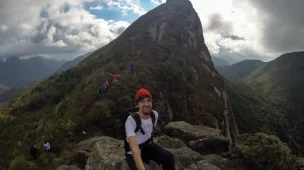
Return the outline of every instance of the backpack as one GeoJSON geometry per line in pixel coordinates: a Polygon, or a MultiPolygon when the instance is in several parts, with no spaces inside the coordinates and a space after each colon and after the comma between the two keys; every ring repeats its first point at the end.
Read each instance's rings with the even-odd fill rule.
{"type": "MultiPolygon", "coordinates": [[[[136,123],[136,127],[135,132],[136,133],[139,131],[144,134],[146,134],[145,133],[141,126],[141,120],[139,115],[138,112],[137,114],[138,110],[137,108],[129,108],[131,109],[126,109],[122,111],[121,116],[121,132],[124,142],[124,147],[126,152],[130,151],[129,143],[128,143],[126,138],[125,123],[129,116],[131,115],[133,119],[134,119],[136,123]]],[[[155,115],[153,111],[151,111],[151,117],[153,125],[153,129],[152,131],[151,138],[145,142],[139,145],[139,147],[140,149],[147,146],[148,145],[153,141],[153,133],[155,130],[155,115]]]]}

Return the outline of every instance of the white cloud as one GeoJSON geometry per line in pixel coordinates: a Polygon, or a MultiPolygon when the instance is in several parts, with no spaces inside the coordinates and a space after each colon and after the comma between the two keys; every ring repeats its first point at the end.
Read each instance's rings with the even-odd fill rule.
{"type": "MultiPolygon", "coordinates": [[[[78,53],[80,51],[94,50],[106,44],[121,34],[123,30],[129,26],[129,22],[98,19],[84,8],[86,2],[94,2],[95,5],[90,8],[92,10],[102,10],[106,8],[120,10],[122,15],[127,15],[131,13],[141,16],[147,12],[140,5],[143,1],[152,3],[156,5],[167,2],[164,0],[41,0],[37,1],[33,0],[11,0],[7,1],[0,1],[0,58],[15,55],[78,53]]],[[[259,58],[265,60],[276,57],[287,50],[295,50],[303,47],[303,40],[302,36],[304,31],[301,26],[303,13],[301,9],[301,5],[291,4],[295,10],[290,10],[291,7],[285,8],[284,4],[285,0],[280,0],[273,2],[258,0],[190,0],[192,3],[201,20],[204,32],[205,41],[212,55],[217,56],[222,56],[226,55],[247,58],[259,58]],[[280,12],[284,10],[288,10],[288,12],[280,12]]],[[[299,3],[303,1],[298,0],[299,3]]]]}
{"type": "MultiPolygon", "coordinates": [[[[270,50],[265,47],[263,43],[265,39],[264,31],[263,17],[261,17],[261,11],[254,6],[247,2],[251,0],[190,0],[193,6],[200,18],[202,24],[205,41],[211,55],[220,57],[226,55],[240,59],[249,58],[256,58],[264,60],[272,59],[280,55],[277,51],[270,50]]],[[[162,0],[163,4],[166,0],[162,0]]],[[[157,0],[150,0],[155,1],[157,0]]]]}
{"type": "Polygon", "coordinates": [[[49,43],[50,44],[46,44],[46,46],[61,47],[64,47],[68,45],[66,44],[61,40],[58,40],[60,41],[49,43]]]}
{"type": "Polygon", "coordinates": [[[8,26],[4,25],[1,26],[1,31],[5,32],[6,31],[9,29],[8,26]]]}
{"type": "Polygon", "coordinates": [[[103,19],[98,19],[84,8],[84,3],[93,0],[66,0],[62,1],[56,0],[40,0],[42,1],[27,0],[27,3],[16,0],[11,0],[9,1],[1,1],[0,4],[0,40],[0,58],[16,55],[17,56],[24,56],[40,54],[41,55],[70,54],[81,53],[95,50],[105,45],[114,39],[126,29],[129,25],[129,23],[124,21],[107,21],[103,19]],[[44,17],[39,16],[43,10],[44,17]]]}
{"type": "Polygon", "coordinates": [[[126,15],[130,12],[131,12],[138,15],[139,16],[143,15],[148,11],[146,11],[141,7],[140,6],[140,1],[138,0],[104,0],[107,6],[114,8],[117,8],[121,10],[122,14],[122,15],[126,15]]]}
{"type": "Polygon", "coordinates": [[[204,35],[208,49],[209,49],[211,54],[215,56],[222,56],[227,55],[241,59],[240,57],[247,58],[256,58],[264,60],[268,60],[269,58],[273,58],[278,55],[276,52],[270,51],[264,47],[262,43],[263,39],[263,26],[260,22],[259,11],[255,8],[247,3],[242,3],[242,1],[236,0],[215,0],[211,1],[207,0],[189,0],[191,1],[201,20],[204,31],[204,35]],[[241,2],[236,5],[235,1],[241,2]],[[232,37],[238,37],[236,38],[230,38],[232,37]]]}
{"type": "MultiPolygon", "coordinates": [[[[156,5],[160,5],[162,3],[158,1],[160,0],[151,0],[152,3],[156,5]]],[[[164,1],[165,0],[163,0],[163,1],[164,1]]]]}
{"type": "Polygon", "coordinates": [[[101,6],[97,6],[93,7],[90,7],[91,10],[102,10],[104,8],[101,6]]]}

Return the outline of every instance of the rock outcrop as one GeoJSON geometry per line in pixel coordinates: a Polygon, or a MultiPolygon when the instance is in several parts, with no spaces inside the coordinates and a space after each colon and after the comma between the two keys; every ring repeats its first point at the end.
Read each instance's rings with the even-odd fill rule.
{"type": "Polygon", "coordinates": [[[212,164],[205,160],[201,160],[203,161],[200,161],[192,165],[188,168],[185,170],[221,170],[221,169],[212,164]]]}
{"type": "MultiPolygon", "coordinates": [[[[172,122],[165,128],[168,135],[172,135],[176,137],[166,135],[155,137],[154,142],[169,150],[174,156],[176,170],[234,170],[261,169],[296,170],[301,170],[304,166],[304,159],[293,156],[289,147],[274,136],[261,133],[258,133],[254,135],[245,134],[238,137],[236,143],[236,147],[232,148],[229,151],[218,154],[214,154],[218,151],[207,148],[200,148],[196,150],[189,148],[187,142],[191,142],[193,140],[198,141],[211,138],[221,137],[218,130],[207,127],[194,126],[183,122],[172,122]],[[199,149],[205,153],[206,153],[205,149],[213,153],[210,154],[199,154],[199,149]],[[179,132],[179,137],[176,133],[179,132]]],[[[82,169],[89,170],[97,170],[101,169],[108,170],[129,170],[128,166],[125,160],[125,155],[123,147],[123,141],[107,136],[101,136],[83,141],[76,145],[75,154],[84,153],[88,154],[88,159],[83,157],[86,164],[82,169]]],[[[146,170],[163,170],[161,166],[151,160],[149,164],[145,164],[146,170]]],[[[63,165],[57,168],[60,170],[66,170],[63,168],[77,168],[74,166],[63,165]]]]}
{"type": "Polygon", "coordinates": [[[90,154],[96,143],[102,140],[107,139],[112,139],[110,138],[105,137],[101,136],[103,137],[95,137],[81,142],[76,145],[74,151],[73,149],[74,154],[72,159],[73,162],[77,163],[77,165],[83,168],[86,164],[90,154]]]}
{"type": "MultiPolygon", "coordinates": [[[[123,141],[119,140],[109,137],[104,136],[99,138],[101,140],[96,143],[87,161],[85,169],[88,170],[106,169],[109,170],[118,170],[122,169],[127,170],[128,166],[125,160],[125,155],[123,147],[123,141]]],[[[195,163],[203,159],[203,157],[198,153],[192,150],[185,145],[181,140],[168,137],[169,136],[156,137],[154,142],[163,146],[174,154],[176,165],[176,169],[185,169],[195,163]]],[[[147,170],[161,170],[162,168],[154,162],[150,160],[150,163],[145,165],[147,170]]]]}
{"type": "Polygon", "coordinates": [[[165,128],[165,133],[170,136],[181,139],[182,140],[192,149],[204,155],[204,154],[219,153],[224,152],[229,150],[229,147],[230,141],[228,138],[221,135],[222,134],[221,130],[208,127],[199,125],[198,126],[194,126],[185,122],[181,121],[179,122],[172,122],[168,124],[165,128]]]}
{"type": "MultiPolygon", "coordinates": [[[[154,138],[154,142],[164,147],[171,152],[174,156],[176,169],[183,169],[194,170],[198,169],[215,170],[238,167],[235,163],[217,154],[216,156],[217,150],[213,149],[221,146],[216,139],[220,141],[224,139],[229,144],[228,138],[221,136],[220,130],[202,126],[194,126],[185,122],[172,122],[165,127],[165,132],[168,134],[154,138]],[[205,154],[209,152],[213,154],[202,156],[202,152],[205,154]],[[204,144],[204,140],[214,142],[214,144],[206,142],[204,144]]],[[[86,170],[93,170],[102,169],[113,170],[128,169],[128,166],[125,160],[125,155],[123,147],[123,141],[107,136],[102,136],[100,137],[95,137],[81,142],[76,145],[74,152],[73,161],[78,164],[86,162],[85,167],[81,167],[86,170]]],[[[145,165],[147,170],[162,170],[161,166],[151,160],[150,163],[145,165]]]]}
{"type": "Polygon", "coordinates": [[[203,159],[211,163],[221,169],[229,169],[236,168],[237,166],[237,164],[228,159],[223,157],[219,155],[213,154],[209,154],[211,155],[207,155],[203,156],[203,159]]]}
{"type": "Polygon", "coordinates": [[[73,165],[62,165],[58,167],[54,170],[82,170],[77,167],[78,166],[73,165]]]}

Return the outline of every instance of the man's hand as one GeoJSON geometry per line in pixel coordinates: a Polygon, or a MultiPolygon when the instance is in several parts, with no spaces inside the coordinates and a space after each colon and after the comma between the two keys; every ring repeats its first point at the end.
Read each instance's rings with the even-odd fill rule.
{"type": "Polygon", "coordinates": [[[139,147],[137,141],[136,136],[131,136],[127,138],[129,139],[128,140],[132,154],[134,161],[138,170],[145,170],[145,169],[141,156],[139,149],[139,147]]]}

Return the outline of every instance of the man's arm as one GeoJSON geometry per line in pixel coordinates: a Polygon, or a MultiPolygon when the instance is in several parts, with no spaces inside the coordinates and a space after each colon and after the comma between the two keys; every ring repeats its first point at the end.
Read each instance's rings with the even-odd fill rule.
{"type": "Polygon", "coordinates": [[[145,169],[140,153],[137,141],[136,136],[130,136],[128,139],[130,147],[134,161],[138,170],[145,170],[145,169]]]}
{"type": "Polygon", "coordinates": [[[107,73],[112,76],[114,76],[110,73],[107,73]]]}
{"type": "Polygon", "coordinates": [[[134,119],[130,116],[129,116],[125,124],[126,133],[128,141],[132,154],[134,161],[138,170],[145,170],[143,162],[141,158],[140,151],[139,152],[139,147],[136,136],[135,131],[136,127],[136,123],[134,119]]]}

